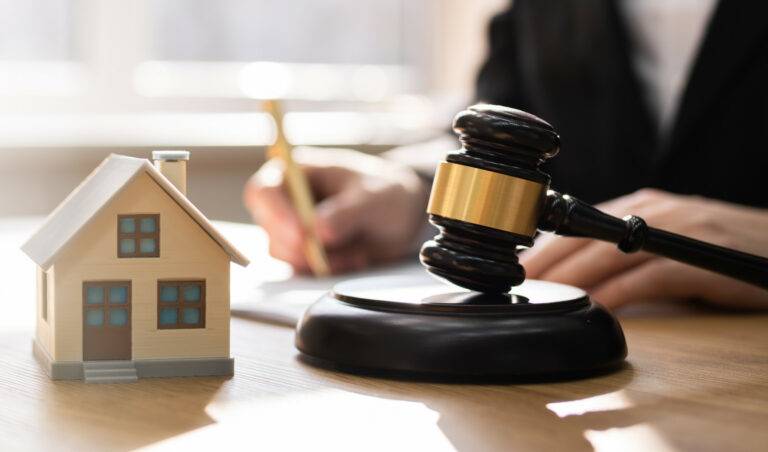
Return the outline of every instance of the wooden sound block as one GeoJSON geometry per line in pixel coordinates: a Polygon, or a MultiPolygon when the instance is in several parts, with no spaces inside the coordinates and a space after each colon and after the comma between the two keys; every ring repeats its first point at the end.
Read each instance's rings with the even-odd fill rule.
{"type": "Polygon", "coordinates": [[[295,342],[306,362],[349,372],[393,376],[472,380],[497,379],[551,380],[581,377],[614,369],[621,365],[627,353],[625,340],[619,323],[605,308],[591,301],[586,291],[570,286],[530,279],[506,295],[491,295],[468,291],[436,281],[425,276],[363,278],[343,282],[309,308],[297,328],[295,342]]]}

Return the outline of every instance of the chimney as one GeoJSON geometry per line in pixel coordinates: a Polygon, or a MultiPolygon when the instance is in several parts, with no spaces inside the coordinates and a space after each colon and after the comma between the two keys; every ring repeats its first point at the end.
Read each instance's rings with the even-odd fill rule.
{"type": "Polygon", "coordinates": [[[157,150],[152,152],[152,157],[155,167],[182,193],[186,196],[187,180],[187,162],[191,154],[187,151],[179,150],[157,150]]]}

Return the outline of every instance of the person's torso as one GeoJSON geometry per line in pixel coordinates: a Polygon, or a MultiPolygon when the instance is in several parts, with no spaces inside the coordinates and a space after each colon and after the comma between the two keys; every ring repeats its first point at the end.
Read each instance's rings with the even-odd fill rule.
{"type": "Polygon", "coordinates": [[[613,198],[644,187],[655,187],[675,192],[695,194],[746,204],[766,206],[768,202],[758,184],[767,162],[765,149],[768,130],[768,11],[754,11],[746,4],[727,2],[718,8],[711,27],[702,33],[701,52],[692,51],[690,76],[677,76],[687,82],[680,90],[674,107],[667,106],[668,128],[660,134],[658,115],[661,109],[649,102],[652,86],[639,75],[633,62],[633,41],[637,42],[613,0],[562,0],[555,2],[536,0],[517,0],[512,10],[494,21],[491,31],[496,46],[515,46],[506,52],[515,58],[506,66],[498,62],[487,64],[481,77],[479,94],[490,93],[485,100],[525,109],[551,122],[563,138],[561,153],[544,168],[552,175],[552,187],[592,202],[613,198]],[[505,79],[510,86],[502,89],[505,79]]]}

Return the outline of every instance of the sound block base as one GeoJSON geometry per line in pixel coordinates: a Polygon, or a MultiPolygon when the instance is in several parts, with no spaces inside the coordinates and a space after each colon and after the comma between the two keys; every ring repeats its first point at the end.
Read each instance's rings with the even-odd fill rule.
{"type": "Polygon", "coordinates": [[[574,287],[539,281],[527,281],[507,295],[488,295],[467,291],[438,282],[425,276],[363,278],[340,283],[309,308],[297,328],[295,342],[308,363],[362,374],[423,379],[492,380],[557,380],[578,378],[608,371],[621,366],[627,353],[626,344],[620,325],[606,309],[590,300],[586,292],[574,287]]]}

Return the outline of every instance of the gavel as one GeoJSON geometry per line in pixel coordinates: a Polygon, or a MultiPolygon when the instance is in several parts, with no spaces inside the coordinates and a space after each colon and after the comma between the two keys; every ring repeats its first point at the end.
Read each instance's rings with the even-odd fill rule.
{"type": "Polygon", "coordinates": [[[561,137],[549,123],[524,111],[496,105],[478,104],[458,113],[452,126],[463,146],[438,165],[427,210],[431,222],[440,233],[421,247],[420,260],[430,273],[459,286],[484,293],[505,293],[525,281],[525,272],[516,255],[520,249],[533,246],[537,231],[545,231],[564,236],[592,238],[616,244],[621,252],[630,253],[642,250],[725,275],[768,289],[768,259],[704,242],[648,226],[642,218],[632,215],[619,219],[573,197],[550,190],[550,177],[539,166],[559,153],[561,137]]]}

